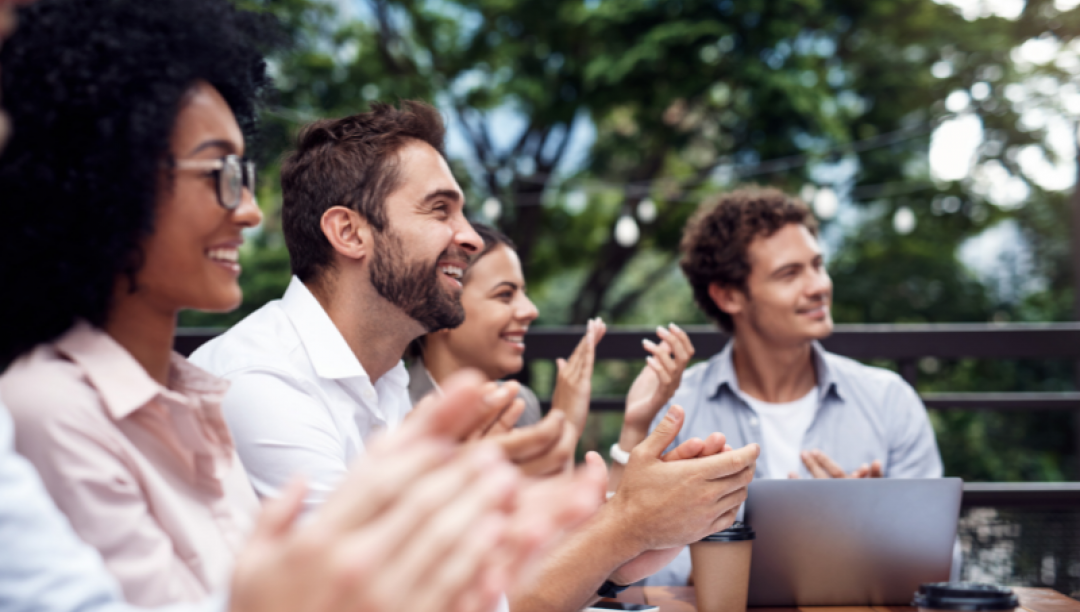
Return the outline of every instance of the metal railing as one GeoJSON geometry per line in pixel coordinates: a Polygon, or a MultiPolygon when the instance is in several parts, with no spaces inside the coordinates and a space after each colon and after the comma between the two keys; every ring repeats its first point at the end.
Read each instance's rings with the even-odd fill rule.
{"type": "MultiPolygon", "coordinates": [[[[917,361],[923,357],[999,359],[1063,359],[1080,361],[1080,323],[1047,323],[1043,324],[944,324],[922,325],[838,325],[833,335],[822,342],[827,350],[856,359],[883,359],[897,362],[899,373],[914,387],[917,381],[917,361]]],[[[1043,393],[935,393],[922,395],[926,407],[942,409],[1019,410],[1080,410],[1080,392],[1047,392],[1043,393]]],[[[527,358],[531,360],[568,356],[584,332],[584,327],[537,328],[529,332],[527,358]]],[[[653,330],[648,328],[620,328],[610,330],[597,348],[597,358],[619,360],[644,359],[647,355],[641,345],[641,338],[654,336],[653,330]]],[[[720,351],[729,338],[712,327],[694,326],[686,328],[698,356],[710,356],[720,351]]],[[[623,398],[600,397],[593,400],[593,410],[623,410],[623,398]]]]}
{"type": "MultiPolygon", "coordinates": [[[[1019,324],[838,325],[833,335],[822,343],[830,351],[856,359],[879,359],[895,361],[902,376],[914,386],[917,381],[919,359],[927,357],[946,359],[968,358],[985,359],[1056,359],[1080,362],[1080,323],[1019,324]]],[[[964,506],[1080,508],[1080,483],[966,483],[964,493],[964,506]]],[[[928,393],[921,396],[928,408],[943,410],[1066,410],[1080,412],[1080,392],[1001,392],[997,393],[928,393]]],[[[570,355],[585,330],[583,326],[533,328],[528,335],[527,360],[549,360],[570,355]]],[[[638,360],[647,357],[640,340],[655,335],[651,328],[610,328],[597,349],[597,358],[603,360],[638,360]]],[[[692,326],[686,328],[699,357],[709,357],[722,349],[729,337],[712,327],[692,326]]],[[[222,330],[206,328],[180,328],[175,343],[176,349],[186,356],[222,330]]],[[[622,411],[624,399],[620,397],[595,397],[592,402],[593,411],[622,411]]]]}

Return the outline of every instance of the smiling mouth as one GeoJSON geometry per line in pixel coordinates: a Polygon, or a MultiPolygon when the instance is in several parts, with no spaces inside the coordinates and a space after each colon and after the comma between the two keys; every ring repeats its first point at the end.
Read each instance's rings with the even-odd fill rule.
{"type": "Polygon", "coordinates": [[[455,280],[460,284],[463,278],[464,272],[464,268],[452,265],[443,265],[438,267],[439,272],[455,280]]]}
{"type": "Polygon", "coordinates": [[[239,248],[220,247],[206,250],[206,254],[208,258],[216,263],[235,271],[239,270],[239,248]]]}
{"type": "Polygon", "coordinates": [[[525,332],[514,332],[510,333],[505,333],[500,336],[505,341],[519,348],[524,348],[525,344],[524,340],[525,332]]]}

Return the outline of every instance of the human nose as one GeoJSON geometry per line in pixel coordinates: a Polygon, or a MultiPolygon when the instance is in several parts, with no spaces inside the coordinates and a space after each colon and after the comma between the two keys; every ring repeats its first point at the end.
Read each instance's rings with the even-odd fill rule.
{"type": "Polygon", "coordinates": [[[814,271],[809,293],[813,296],[818,297],[826,297],[831,295],[832,283],[831,278],[824,266],[814,271]]]}
{"type": "Polygon", "coordinates": [[[454,229],[453,242],[471,255],[479,253],[483,246],[483,241],[468,221],[463,215],[459,215],[459,221],[454,229]]]}
{"type": "Polygon", "coordinates": [[[252,190],[247,187],[243,187],[240,205],[232,211],[232,218],[235,223],[245,228],[257,226],[262,221],[263,215],[257,204],[252,190]]]}
{"type": "Polygon", "coordinates": [[[515,316],[518,320],[530,323],[536,319],[539,313],[537,308],[534,303],[530,300],[524,292],[521,292],[516,302],[515,316]]]}

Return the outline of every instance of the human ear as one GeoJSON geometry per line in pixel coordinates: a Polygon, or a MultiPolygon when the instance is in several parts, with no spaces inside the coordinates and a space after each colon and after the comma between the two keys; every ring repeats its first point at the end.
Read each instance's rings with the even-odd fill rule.
{"type": "Polygon", "coordinates": [[[355,211],[341,206],[335,206],[325,211],[320,220],[320,228],[334,250],[340,255],[346,258],[358,261],[364,258],[371,242],[370,229],[365,219],[355,211]]]}
{"type": "Polygon", "coordinates": [[[729,315],[734,316],[742,312],[745,307],[746,301],[745,293],[741,290],[732,286],[721,285],[716,282],[710,283],[708,290],[710,297],[714,303],[720,310],[729,315]]]}

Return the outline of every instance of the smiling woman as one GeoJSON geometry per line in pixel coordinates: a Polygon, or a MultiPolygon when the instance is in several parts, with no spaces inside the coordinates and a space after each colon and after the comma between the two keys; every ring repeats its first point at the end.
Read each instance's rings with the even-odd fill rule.
{"type": "MultiPolygon", "coordinates": [[[[416,341],[410,350],[414,358],[410,373],[410,395],[414,403],[456,372],[465,368],[476,368],[492,381],[508,378],[523,369],[527,330],[538,315],[538,310],[526,294],[526,284],[514,243],[505,235],[490,227],[474,224],[475,231],[484,241],[483,248],[462,275],[452,266],[443,271],[462,280],[461,304],[465,315],[461,325],[432,332],[416,341]]],[[[568,424],[580,435],[588,413],[595,346],[604,335],[605,325],[599,319],[589,322],[586,333],[569,361],[560,360],[558,377],[551,407],[566,414],[568,424]]],[[[518,427],[536,424],[542,417],[539,401],[529,388],[522,386],[519,395],[525,409],[517,423],[518,427]]]]}
{"type": "Polygon", "coordinates": [[[186,114],[204,130],[206,121],[222,121],[220,110],[228,114],[233,130],[213,137],[223,142],[194,156],[207,160],[224,155],[228,146],[243,148],[243,134],[254,134],[257,102],[270,85],[257,41],[275,41],[278,35],[267,17],[237,11],[227,2],[207,0],[192,2],[112,2],[97,1],[39,3],[21,11],[21,29],[3,46],[0,77],[8,111],[18,128],[0,159],[0,184],[4,221],[0,229],[2,261],[21,263],[0,268],[3,287],[34,288],[21,296],[8,293],[0,308],[6,327],[0,346],[0,358],[10,359],[40,342],[55,338],[80,318],[103,327],[114,301],[117,277],[123,275],[133,281],[146,260],[147,239],[157,226],[154,218],[166,212],[165,199],[179,200],[196,185],[214,194],[213,177],[184,169],[168,170],[170,160],[191,154],[191,133],[176,131],[179,112],[188,107],[208,108],[213,97],[219,116],[211,118],[186,114]]]}
{"type": "Polygon", "coordinates": [[[262,219],[253,197],[254,166],[245,160],[245,131],[252,132],[259,98],[269,86],[260,41],[273,41],[277,33],[263,17],[236,9],[228,0],[57,0],[32,6],[20,14],[21,28],[2,48],[3,86],[16,131],[0,158],[0,250],[1,320],[0,357],[15,360],[0,379],[0,394],[16,421],[16,448],[35,465],[55,501],[83,540],[97,548],[130,602],[144,606],[198,600],[223,587],[258,507],[219,410],[225,384],[170,351],[178,313],[181,309],[230,310],[240,303],[238,251],[244,230],[262,219]]]}

